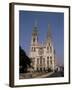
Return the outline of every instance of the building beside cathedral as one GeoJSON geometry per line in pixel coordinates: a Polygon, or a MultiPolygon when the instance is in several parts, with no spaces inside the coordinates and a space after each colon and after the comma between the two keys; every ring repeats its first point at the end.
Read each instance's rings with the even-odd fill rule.
{"type": "Polygon", "coordinates": [[[38,38],[39,40],[38,35],[38,28],[37,24],[35,24],[32,31],[32,34],[30,48],[29,57],[31,58],[32,62],[33,70],[36,71],[46,71],[50,69],[53,71],[55,70],[56,62],[55,54],[55,50],[53,44],[51,32],[51,28],[49,24],[48,27],[48,29],[46,35],[47,33],[46,37],[46,41],[42,41],[45,43],[39,43],[39,42],[38,38]]]}

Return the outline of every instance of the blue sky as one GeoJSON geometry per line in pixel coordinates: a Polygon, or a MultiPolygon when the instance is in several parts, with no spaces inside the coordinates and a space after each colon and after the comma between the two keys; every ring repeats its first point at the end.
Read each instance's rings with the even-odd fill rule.
{"type": "Polygon", "coordinates": [[[38,28],[39,38],[39,42],[44,42],[46,39],[46,37],[48,29],[48,25],[49,23],[51,27],[52,39],[52,40],[54,44],[55,52],[56,50],[56,55],[57,63],[62,64],[64,63],[64,13],[52,12],[44,12],[30,11],[20,11],[19,14],[19,42],[20,46],[24,49],[27,54],[28,54],[30,46],[31,40],[32,30],[34,26],[36,20],[37,22],[38,28]]]}

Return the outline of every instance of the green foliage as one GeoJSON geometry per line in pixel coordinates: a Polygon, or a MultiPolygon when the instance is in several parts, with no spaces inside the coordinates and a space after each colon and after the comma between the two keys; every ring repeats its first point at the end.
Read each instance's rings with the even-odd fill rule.
{"type": "Polygon", "coordinates": [[[19,48],[19,72],[22,73],[27,72],[27,70],[30,66],[31,68],[31,62],[30,58],[26,55],[25,51],[20,47],[19,48]]]}

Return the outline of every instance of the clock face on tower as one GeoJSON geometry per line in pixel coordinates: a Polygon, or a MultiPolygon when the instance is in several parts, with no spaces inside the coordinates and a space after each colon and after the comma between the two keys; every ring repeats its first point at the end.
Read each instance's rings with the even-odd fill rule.
{"type": "Polygon", "coordinates": [[[39,48],[39,52],[38,50],[39,55],[43,55],[44,51],[43,48],[39,48]]]}

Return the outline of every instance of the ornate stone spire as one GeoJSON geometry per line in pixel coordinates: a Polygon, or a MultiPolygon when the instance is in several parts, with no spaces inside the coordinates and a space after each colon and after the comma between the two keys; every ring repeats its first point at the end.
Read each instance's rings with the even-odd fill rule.
{"type": "Polygon", "coordinates": [[[35,22],[32,33],[32,44],[37,44],[38,40],[38,32],[37,21],[35,21],[35,22]]]}
{"type": "Polygon", "coordinates": [[[33,28],[32,35],[38,35],[38,31],[37,20],[35,20],[34,27],[33,28]]]}
{"type": "Polygon", "coordinates": [[[33,26],[37,27],[37,20],[35,20],[35,25],[33,26]]]}
{"type": "Polygon", "coordinates": [[[48,24],[48,28],[47,37],[47,41],[51,41],[52,39],[51,28],[50,24],[48,24]]]}

